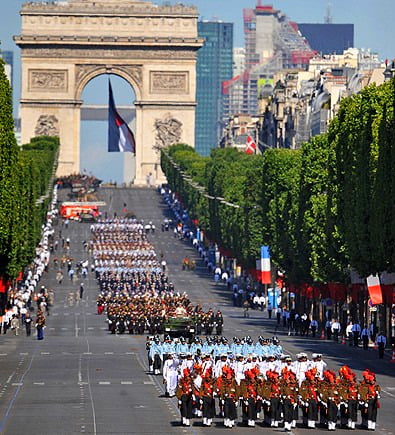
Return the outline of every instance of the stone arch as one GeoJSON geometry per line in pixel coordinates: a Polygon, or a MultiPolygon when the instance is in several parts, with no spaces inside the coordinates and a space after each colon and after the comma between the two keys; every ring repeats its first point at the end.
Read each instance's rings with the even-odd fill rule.
{"type": "Polygon", "coordinates": [[[75,90],[75,100],[81,100],[82,93],[88,83],[99,75],[108,74],[114,74],[126,80],[132,87],[136,97],[136,101],[141,100],[142,74],[142,67],[135,65],[126,66],[110,65],[102,64],[104,65],[98,65],[84,64],[82,65],[76,65],[75,90]]]}
{"type": "Polygon", "coordinates": [[[180,5],[156,5],[147,0],[69,0],[65,2],[26,2],[20,12],[22,19],[21,35],[14,38],[21,51],[21,64],[22,74],[20,107],[22,143],[27,143],[39,131],[58,132],[61,144],[57,172],[60,176],[80,171],[80,114],[82,93],[88,82],[99,75],[109,73],[117,75],[126,80],[132,87],[135,95],[136,119],[136,175],[135,184],[145,184],[147,174],[153,174],[157,183],[166,181],[160,169],[160,155],[158,148],[166,146],[175,138],[194,147],[196,92],[196,52],[204,43],[198,36],[197,27],[198,12],[196,8],[180,5]]]}

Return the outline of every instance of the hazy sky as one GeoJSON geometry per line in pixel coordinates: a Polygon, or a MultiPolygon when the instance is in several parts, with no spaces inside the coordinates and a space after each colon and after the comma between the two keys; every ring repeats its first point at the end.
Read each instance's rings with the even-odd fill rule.
{"type": "MultiPolygon", "coordinates": [[[[354,23],[355,29],[355,46],[361,48],[369,48],[379,53],[381,59],[395,58],[395,0],[278,0],[268,1],[262,0],[262,4],[270,4],[286,13],[291,20],[298,22],[323,22],[327,7],[330,2],[334,23],[354,23]]],[[[105,159],[106,127],[105,123],[89,122],[84,121],[82,125],[81,140],[82,144],[81,153],[81,168],[86,168],[103,177],[107,180],[113,179],[121,180],[121,164],[118,156],[106,156],[112,161],[105,159]],[[98,150],[102,150],[95,160],[102,163],[96,167],[92,158],[92,150],[98,150]],[[118,163],[113,162],[114,158],[118,163]]],[[[198,7],[202,18],[207,19],[217,19],[234,23],[235,39],[235,46],[243,46],[242,9],[246,7],[254,7],[257,0],[182,0],[186,4],[193,4],[198,7]]],[[[1,49],[6,50],[11,50],[15,51],[14,91],[16,101],[19,97],[20,90],[19,79],[19,51],[11,37],[20,33],[20,22],[19,9],[26,0],[1,0],[0,15],[0,31],[1,49]]],[[[94,80],[88,85],[83,94],[83,100],[89,104],[107,104],[107,88],[105,79],[100,77],[94,80]]],[[[117,78],[113,80],[114,95],[117,106],[129,104],[133,98],[133,90],[122,79],[117,78]]],[[[159,4],[163,1],[153,2],[159,4]]]]}

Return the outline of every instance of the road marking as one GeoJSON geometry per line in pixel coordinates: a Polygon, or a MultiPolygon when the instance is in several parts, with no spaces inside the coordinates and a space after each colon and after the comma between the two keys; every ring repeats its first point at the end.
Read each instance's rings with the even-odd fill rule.
{"type": "Polygon", "coordinates": [[[43,382],[35,382],[32,384],[37,385],[41,386],[46,384],[43,382]]]}
{"type": "Polygon", "coordinates": [[[87,313],[85,314],[87,315],[91,315],[93,314],[89,312],[87,313]]]}
{"type": "Polygon", "coordinates": [[[144,381],[144,385],[154,385],[154,382],[152,381],[144,381]]]}
{"type": "Polygon", "coordinates": [[[41,355],[50,355],[50,352],[41,352],[41,355]]]}
{"type": "Polygon", "coordinates": [[[62,355],[72,355],[72,353],[68,352],[62,352],[62,355]]]}
{"type": "Polygon", "coordinates": [[[10,385],[15,386],[21,386],[24,384],[20,382],[16,382],[18,383],[13,383],[10,385]]]}
{"type": "Polygon", "coordinates": [[[105,355],[112,355],[115,353],[113,352],[104,352],[105,355]]]}
{"type": "Polygon", "coordinates": [[[68,328],[64,327],[62,327],[61,330],[68,330],[68,328]]]}
{"type": "Polygon", "coordinates": [[[126,355],[134,355],[137,353],[133,352],[125,352],[126,355]]]}
{"type": "Polygon", "coordinates": [[[131,385],[134,383],[131,381],[121,381],[121,385],[131,385]]]}
{"type": "Polygon", "coordinates": [[[112,382],[106,381],[99,381],[99,385],[110,385],[111,383],[112,382]]]}
{"type": "Polygon", "coordinates": [[[27,355],[29,354],[25,352],[23,353],[18,353],[21,355],[27,355]]]}
{"type": "Polygon", "coordinates": [[[94,330],[94,327],[89,327],[86,329],[90,330],[94,330]]]}
{"type": "Polygon", "coordinates": [[[65,311],[64,316],[69,316],[70,314],[71,313],[66,313],[65,311]]]}
{"type": "Polygon", "coordinates": [[[55,330],[55,327],[50,327],[49,330],[55,330]]]}
{"type": "Polygon", "coordinates": [[[60,314],[56,313],[53,313],[52,316],[58,316],[60,314]]]}
{"type": "Polygon", "coordinates": [[[92,352],[85,352],[82,354],[87,355],[92,355],[92,352]]]}
{"type": "Polygon", "coordinates": [[[6,356],[9,354],[5,353],[0,353],[0,356],[6,356]]]}

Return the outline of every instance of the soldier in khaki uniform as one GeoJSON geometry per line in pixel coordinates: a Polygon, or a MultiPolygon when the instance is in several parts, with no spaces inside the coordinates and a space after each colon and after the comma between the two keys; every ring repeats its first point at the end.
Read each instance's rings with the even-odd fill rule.
{"type": "Polygon", "coordinates": [[[303,412],[303,421],[305,425],[309,428],[316,428],[316,422],[318,419],[318,387],[319,385],[317,375],[317,368],[313,368],[305,372],[305,379],[302,383],[299,389],[299,400],[301,408],[303,412]]]}
{"type": "Polygon", "coordinates": [[[334,372],[330,370],[324,371],[324,381],[320,383],[319,390],[319,395],[321,404],[326,408],[327,413],[326,413],[328,428],[328,430],[332,431],[336,430],[337,415],[338,411],[339,400],[338,387],[336,383],[336,376],[334,372]]]}
{"type": "Polygon", "coordinates": [[[374,373],[367,369],[363,373],[363,380],[359,382],[358,389],[358,397],[361,408],[362,420],[362,424],[366,426],[368,430],[375,430],[376,423],[377,417],[377,409],[380,407],[378,399],[380,398],[380,386],[376,382],[376,378],[374,373]]]}
{"type": "Polygon", "coordinates": [[[217,379],[216,388],[217,395],[219,396],[224,412],[224,423],[225,427],[231,428],[235,425],[235,421],[237,418],[236,406],[236,402],[239,396],[239,388],[235,379],[234,371],[228,366],[224,366],[222,369],[222,376],[217,379]]]}
{"type": "Polygon", "coordinates": [[[290,432],[292,427],[292,423],[294,419],[294,411],[297,406],[298,396],[298,383],[294,372],[293,372],[286,367],[282,371],[282,376],[280,382],[280,391],[282,400],[283,410],[284,424],[284,428],[286,432],[290,432]]]}
{"type": "Polygon", "coordinates": [[[355,373],[350,370],[348,366],[342,366],[339,370],[339,376],[338,386],[340,405],[340,414],[341,422],[342,426],[346,426],[350,429],[354,430],[356,425],[357,417],[357,402],[358,394],[356,382],[356,377],[355,373]]]}
{"type": "Polygon", "coordinates": [[[257,381],[256,377],[259,371],[253,368],[253,369],[244,371],[245,378],[241,380],[239,390],[239,397],[242,401],[243,421],[247,421],[247,425],[251,427],[255,427],[255,421],[257,418],[257,381]]]}
{"type": "Polygon", "coordinates": [[[215,401],[214,397],[215,391],[215,380],[212,376],[212,369],[210,366],[205,372],[202,377],[202,381],[199,393],[201,405],[202,405],[203,425],[206,426],[211,426],[212,420],[215,416],[215,401]]]}

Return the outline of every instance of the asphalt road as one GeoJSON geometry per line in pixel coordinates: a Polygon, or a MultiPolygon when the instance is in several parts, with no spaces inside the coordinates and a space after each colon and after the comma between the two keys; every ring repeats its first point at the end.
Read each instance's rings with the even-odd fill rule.
{"type": "MultiPolygon", "coordinates": [[[[212,428],[203,428],[197,420],[190,429],[179,426],[179,416],[175,400],[163,397],[161,378],[148,375],[144,346],[145,336],[109,335],[104,316],[97,316],[95,299],[98,291],[96,283],[91,274],[84,282],[84,296],[81,301],[76,297],[80,282],[73,284],[65,277],[62,285],[56,285],[55,271],[52,266],[42,282],[55,290],[55,304],[47,321],[44,341],[39,341],[34,337],[5,335],[0,337],[0,433],[14,435],[27,433],[31,435],[84,433],[99,434],[136,434],[219,433],[227,431],[218,418],[212,428]]],[[[165,216],[170,216],[169,211],[154,189],[102,189],[100,195],[107,203],[107,213],[122,215],[125,202],[127,209],[146,221],[152,220],[158,230],[150,238],[158,253],[163,252],[168,265],[170,279],[178,290],[187,292],[194,304],[199,303],[205,308],[221,309],[225,317],[224,333],[227,337],[251,335],[255,340],[258,335],[271,337],[275,329],[275,321],[267,319],[267,313],[253,311],[248,319],[243,318],[242,309],[232,307],[231,294],[223,284],[216,285],[190,244],[174,238],[172,232],[160,232],[160,225],[165,216]],[[186,254],[197,259],[196,271],[181,271],[181,262],[186,254]]],[[[374,370],[383,389],[376,433],[394,434],[395,384],[395,365],[387,360],[379,361],[376,350],[367,351],[319,339],[288,337],[280,328],[277,332],[287,353],[295,354],[301,351],[323,353],[331,369],[336,370],[345,363],[359,374],[365,367],[374,370]]],[[[68,229],[62,228],[62,235],[71,239],[71,255],[76,261],[87,258],[82,242],[89,239],[89,224],[71,223],[68,229]]],[[[281,431],[259,426],[254,429],[240,426],[231,430],[238,433],[271,433],[281,431]]],[[[293,433],[304,433],[308,429],[296,428],[293,433]]]]}

